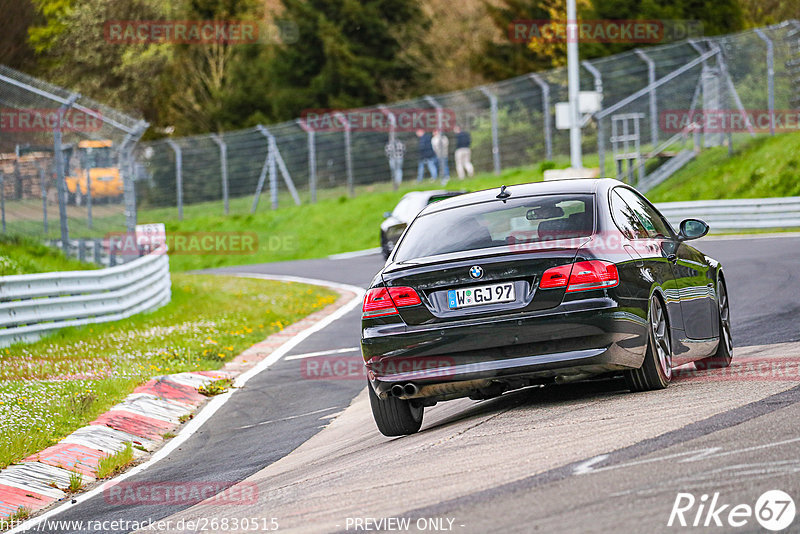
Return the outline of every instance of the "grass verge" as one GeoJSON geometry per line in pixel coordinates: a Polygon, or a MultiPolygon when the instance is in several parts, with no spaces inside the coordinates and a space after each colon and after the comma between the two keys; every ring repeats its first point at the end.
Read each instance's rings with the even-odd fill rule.
{"type": "Polygon", "coordinates": [[[744,138],[734,143],[734,156],[729,156],[727,147],[717,147],[705,150],[695,159],[668,180],[648,193],[648,198],[655,202],[744,198],[762,198],[800,195],[800,133],[789,133],[773,136],[761,136],[754,138],[744,138]]]}
{"type": "Polygon", "coordinates": [[[98,463],[97,476],[98,479],[103,479],[111,477],[123,471],[129,465],[133,462],[133,451],[131,443],[126,443],[124,449],[100,459],[98,463]]]}
{"type": "Polygon", "coordinates": [[[186,371],[218,369],[236,354],[289,324],[335,301],[338,295],[332,291],[302,284],[214,276],[173,274],[172,301],[161,309],[117,322],[61,330],[38,342],[0,349],[0,468],[50,446],[69,433],[91,421],[152,376],[186,371]]]}
{"type": "Polygon", "coordinates": [[[60,251],[42,244],[32,239],[17,235],[9,235],[1,234],[0,239],[0,276],[59,271],[95,269],[95,265],[78,261],[67,257],[60,251]]]}

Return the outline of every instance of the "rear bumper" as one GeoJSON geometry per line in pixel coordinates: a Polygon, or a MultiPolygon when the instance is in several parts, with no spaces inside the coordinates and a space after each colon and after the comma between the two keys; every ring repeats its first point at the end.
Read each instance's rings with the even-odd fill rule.
{"type": "Polygon", "coordinates": [[[580,377],[642,366],[647,337],[645,313],[620,309],[615,301],[609,298],[566,303],[549,310],[500,318],[476,319],[454,323],[411,326],[401,325],[382,325],[365,329],[361,344],[369,379],[378,394],[384,397],[393,384],[414,383],[424,391],[426,385],[477,381],[500,381],[580,377]]]}

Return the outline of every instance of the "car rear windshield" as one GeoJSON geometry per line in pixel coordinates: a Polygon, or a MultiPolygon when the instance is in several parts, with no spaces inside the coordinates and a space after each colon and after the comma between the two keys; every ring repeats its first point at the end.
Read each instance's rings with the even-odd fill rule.
{"type": "Polygon", "coordinates": [[[524,197],[505,201],[495,200],[433,212],[419,217],[409,226],[395,253],[394,260],[399,262],[443,254],[511,245],[590,236],[594,230],[594,196],[590,194],[561,194],[524,197]]]}

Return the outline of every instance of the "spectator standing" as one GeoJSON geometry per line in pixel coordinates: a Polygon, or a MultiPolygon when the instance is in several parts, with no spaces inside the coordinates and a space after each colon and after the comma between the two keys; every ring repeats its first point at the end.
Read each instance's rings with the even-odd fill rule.
{"type": "Polygon", "coordinates": [[[432,139],[431,135],[426,133],[421,129],[415,131],[419,141],[419,157],[417,181],[420,182],[424,179],[424,170],[426,165],[433,180],[437,178],[436,161],[436,155],[432,146],[432,139]]]}
{"type": "Polygon", "coordinates": [[[438,130],[434,130],[432,140],[432,146],[439,163],[439,172],[443,177],[443,181],[445,182],[450,178],[448,160],[449,156],[449,140],[445,134],[438,130]]]}
{"type": "Polygon", "coordinates": [[[474,168],[471,162],[471,136],[469,132],[463,131],[457,126],[453,129],[456,134],[456,147],[454,155],[457,173],[459,179],[463,179],[467,175],[471,178],[474,174],[474,168]]]}
{"type": "Polygon", "coordinates": [[[393,182],[398,185],[402,183],[403,173],[403,163],[405,152],[405,144],[392,136],[389,141],[385,146],[385,152],[388,159],[393,182]]]}

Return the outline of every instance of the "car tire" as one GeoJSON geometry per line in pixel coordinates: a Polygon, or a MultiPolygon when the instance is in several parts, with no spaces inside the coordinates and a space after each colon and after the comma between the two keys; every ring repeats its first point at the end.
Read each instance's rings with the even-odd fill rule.
{"type": "Polygon", "coordinates": [[[373,387],[368,382],[369,397],[374,419],[379,430],[384,435],[390,437],[406,435],[415,433],[421,429],[424,407],[416,404],[412,401],[391,397],[382,400],[375,392],[373,387]]]}
{"type": "Polygon", "coordinates": [[[729,301],[726,286],[724,280],[720,278],[718,285],[717,296],[717,304],[719,308],[719,326],[720,340],[715,354],[709,357],[694,362],[694,365],[697,370],[717,369],[729,367],[733,357],[733,347],[731,331],[729,301]]]}
{"type": "Polygon", "coordinates": [[[648,334],[647,347],[644,360],[640,368],[627,371],[624,374],[627,385],[631,391],[636,392],[663,389],[668,386],[672,378],[672,351],[669,332],[669,322],[667,312],[660,298],[654,294],[651,298],[648,313],[648,334]]]}

